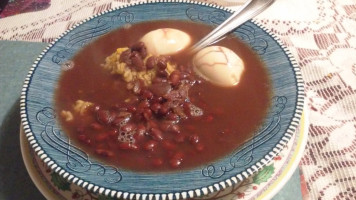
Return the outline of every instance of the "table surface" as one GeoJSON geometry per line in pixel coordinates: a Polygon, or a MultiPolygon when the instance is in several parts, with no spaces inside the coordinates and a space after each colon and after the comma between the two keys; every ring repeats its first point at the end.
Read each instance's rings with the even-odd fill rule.
{"type": "MultiPolygon", "coordinates": [[[[0,111],[0,120],[1,124],[0,135],[0,154],[2,158],[0,161],[0,199],[35,199],[39,200],[44,198],[35,186],[29,176],[24,165],[21,154],[19,142],[19,129],[20,125],[19,98],[23,82],[33,62],[47,44],[45,43],[26,42],[6,41],[0,41],[0,111]],[[20,194],[18,191],[22,191],[20,194]]],[[[299,177],[299,169],[297,169],[291,178],[284,187],[273,199],[278,200],[286,199],[292,194],[296,200],[301,199],[301,193],[299,177]]]]}
{"type": "Polygon", "coordinates": [[[0,199],[45,199],[32,182],[27,172],[22,159],[19,141],[20,113],[19,99],[23,82],[34,60],[44,48],[47,45],[43,43],[17,42],[0,41],[0,123],[1,121],[0,131],[0,199]],[[17,191],[23,191],[20,193],[17,191]]]}

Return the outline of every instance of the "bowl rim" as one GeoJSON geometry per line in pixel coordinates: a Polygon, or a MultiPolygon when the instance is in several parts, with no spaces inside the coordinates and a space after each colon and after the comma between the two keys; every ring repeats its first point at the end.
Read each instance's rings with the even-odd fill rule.
{"type": "Polygon", "coordinates": [[[48,45],[35,60],[26,77],[23,85],[20,100],[20,111],[21,121],[27,138],[31,147],[44,162],[49,167],[64,178],[77,185],[93,192],[103,194],[110,197],[129,199],[140,199],[144,200],[149,199],[181,199],[198,197],[220,190],[238,183],[242,181],[256,172],[272,161],[279,153],[288,142],[291,136],[299,124],[302,115],[305,95],[304,92],[304,84],[298,63],[296,61],[291,53],[278,37],[267,28],[255,20],[249,20],[254,24],[271,36],[283,50],[287,57],[294,71],[297,92],[295,109],[290,123],[282,138],[270,152],[266,153],[262,159],[253,164],[244,171],[226,179],[209,186],[201,188],[194,188],[188,191],[181,191],[177,193],[155,193],[153,190],[152,193],[133,193],[117,190],[113,190],[96,185],[80,178],[57,165],[55,161],[51,159],[38,143],[30,127],[27,115],[27,102],[26,104],[28,90],[34,70],[36,69],[45,54],[63,37],[84,23],[105,14],[125,8],[144,4],[165,3],[185,3],[194,4],[216,8],[231,13],[235,12],[228,8],[210,3],[187,0],[152,0],[145,2],[135,2],[119,6],[89,17],[81,21],[61,34],[48,45]]]}

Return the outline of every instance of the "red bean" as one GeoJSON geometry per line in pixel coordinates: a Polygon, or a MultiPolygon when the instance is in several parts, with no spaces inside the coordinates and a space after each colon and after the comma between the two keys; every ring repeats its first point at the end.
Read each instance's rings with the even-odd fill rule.
{"type": "Polygon", "coordinates": [[[162,140],[162,145],[164,149],[169,150],[173,150],[177,149],[177,145],[172,142],[168,140],[164,140],[163,142],[162,140]]]}
{"type": "Polygon", "coordinates": [[[183,160],[184,156],[184,153],[182,152],[177,152],[173,154],[172,158],[176,158],[180,160],[183,160]]]}
{"type": "Polygon", "coordinates": [[[117,136],[118,130],[117,129],[113,129],[108,131],[107,130],[107,134],[110,136],[117,136]]]}
{"type": "Polygon", "coordinates": [[[153,96],[155,97],[151,100],[151,104],[156,103],[157,103],[161,104],[163,101],[163,97],[161,97],[153,96]]]}
{"type": "Polygon", "coordinates": [[[126,150],[130,149],[130,144],[126,142],[119,142],[118,147],[118,148],[122,150],[126,150]]]}
{"type": "Polygon", "coordinates": [[[84,134],[80,134],[79,136],[78,134],[78,140],[83,143],[89,145],[91,144],[91,139],[87,137],[88,136],[84,134]]]}
{"type": "Polygon", "coordinates": [[[172,121],[163,121],[165,122],[161,122],[160,127],[162,131],[166,132],[177,133],[175,134],[180,133],[180,129],[178,125],[173,123],[176,123],[172,121]]]}
{"type": "Polygon", "coordinates": [[[103,128],[104,127],[100,124],[95,122],[91,124],[90,123],[90,128],[94,130],[99,130],[103,128]]]}
{"type": "Polygon", "coordinates": [[[169,78],[169,82],[170,80],[171,85],[176,86],[180,83],[180,72],[178,71],[174,71],[170,74],[169,78]]]}
{"type": "Polygon", "coordinates": [[[144,134],[146,132],[146,128],[145,125],[141,124],[138,124],[137,127],[136,132],[140,134],[144,134]]]}
{"type": "Polygon", "coordinates": [[[161,106],[161,109],[159,111],[160,114],[165,115],[170,111],[170,109],[168,105],[164,104],[161,106]]]}
{"type": "Polygon", "coordinates": [[[212,122],[214,119],[213,115],[210,114],[206,116],[205,119],[206,122],[212,122]]]}
{"type": "Polygon", "coordinates": [[[195,144],[199,143],[200,139],[198,135],[196,134],[194,134],[189,137],[189,141],[191,144],[195,144]]]}
{"type": "Polygon", "coordinates": [[[175,124],[171,126],[169,131],[174,133],[178,133],[176,134],[180,133],[180,129],[178,125],[176,124],[175,124]]]}
{"type": "Polygon", "coordinates": [[[163,160],[160,158],[155,158],[152,160],[152,164],[157,167],[160,166],[164,165],[163,164],[163,160]]]}
{"type": "Polygon", "coordinates": [[[153,83],[150,87],[151,88],[149,88],[152,93],[157,97],[161,97],[165,95],[171,91],[172,89],[171,85],[169,83],[165,82],[161,82],[157,83],[153,83]]]}
{"type": "Polygon", "coordinates": [[[153,140],[151,140],[147,141],[143,146],[143,150],[144,149],[147,151],[152,151],[156,148],[158,144],[157,142],[153,140]]]}
{"type": "Polygon", "coordinates": [[[157,58],[153,56],[149,57],[146,61],[146,66],[147,70],[153,69],[156,65],[157,61],[157,58]]]}
{"type": "Polygon", "coordinates": [[[167,82],[167,79],[161,78],[156,76],[152,81],[152,83],[160,83],[167,82]]]}
{"type": "Polygon", "coordinates": [[[146,48],[142,48],[139,52],[142,58],[146,58],[146,57],[148,53],[147,54],[147,49],[146,48]]]}
{"type": "Polygon", "coordinates": [[[84,143],[88,145],[92,145],[90,144],[92,143],[90,138],[87,139],[87,141],[86,139],[84,143]]]}
{"type": "Polygon", "coordinates": [[[134,136],[134,137],[136,140],[140,140],[144,138],[146,134],[146,127],[142,124],[140,124],[137,126],[136,133],[134,136]]]}
{"type": "Polygon", "coordinates": [[[106,133],[99,133],[95,135],[95,141],[99,142],[103,142],[103,141],[107,140],[109,135],[106,133]]]}
{"type": "Polygon", "coordinates": [[[121,117],[117,117],[119,118],[114,118],[116,119],[112,122],[112,126],[113,125],[118,127],[122,125],[122,122],[124,122],[125,118],[121,117]]]}
{"type": "Polygon", "coordinates": [[[126,112],[127,110],[127,109],[126,105],[122,104],[116,104],[112,106],[111,109],[116,111],[119,112],[126,112]]]}
{"type": "Polygon", "coordinates": [[[132,54],[135,55],[131,57],[131,61],[133,66],[134,66],[137,71],[142,71],[146,69],[145,65],[140,55],[138,54],[132,54]]]}
{"type": "Polygon", "coordinates": [[[137,113],[133,114],[133,117],[132,118],[134,122],[139,122],[137,123],[142,122],[143,118],[144,119],[142,114],[143,110],[143,108],[140,113],[138,109],[137,113]]]}
{"type": "Polygon", "coordinates": [[[131,58],[131,50],[129,49],[121,53],[119,60],[119,62],[123,62],[129,65],[133,64],[131,62],[130,56],[131,58]]]}
{"type": "Polygon", "coordinates": [[[156,121],[152,120],[148,120],[150,121],[147,121],[147,128],[150,128],[148,129],[153,128],[158,128],[159,127],[156,121]]]}
{"type": "Polygon", "coordinates": [[[131,50],[134,51],[140,52],[139,53],[142,58],[145,58],[147,55],[147,50],[145,44],[142,42],[139,42],[135,43],[135,44],[131,46],[131,50]]]}
{"type": "Polygon", "coordinates": [[[171,125],[172,127],[172,123],[169,121],[164,121],[160,123],[160,127],[163,132],[168,132],[170,128],[171,125]]]}
{"type": "Polygon", "coordinates": [[[145,44],[142,42],[140,41],[134,44],[130,47],[132,51],[140,51],[141,48],[145,48],[145,44]]]}
{"type": "Polygon", "coordinates": [[[184,136],[186,135],[181,134],[177,134],[174,139],[177,143],[183,143],[184,142],[186,137],[184,136]]]}
{"type": "Polygon", "coordinates": [[[150,107],[150,103],[146,100],[144,100],[140,102],[138,106],[138,110],[139,109],[149,108],[150,107]]]}
{"type": "Polygon", "coordinates": [[[106,125],[108,125],[114,121],[116,114],[107,110],[99,110],[97,113],[97,120],[102,123],[106,125]]]}
{"type": "Polygon", "coordinates": [[[178,121],[179,120],[179,116],[176,114],[171,112],[167,114],[166,119],[169,120],[174,121],[178,121]]]}
{"type": "Polygon", "coordinates": [[[125,125],[121,127],[121,130],[125,132],[129,132],[135,130],[136,128],[136,126],[134,124],[130,123],[126,124],[125,125]]]}
{"type": "Polygon", "coordinates": [[[80,141],[84,141],[88,138],[87,137],[85,134],[82,134],[78,135],[79,142],[80,141]]]}
{"type": "Polygon", "coordinates": [[[137,111],[137,107],[133,106],[134,105],[130,105],[127,107],[127,111],[133,113],[137,111]]]}
{"type": "Polygon", "coordinates": [[[137,145],[126,142],[119,142],[118,144],[118,148],[121,150],[134,150],[138,149],[138,146],[137,145]]]}
{"type": "Polygon", "coordinates": [[[157,66],[159,70],[165,70],[167,67],[167,61],[164,57],[160,56],[157,60],[157,66]]]}
{"type": "Polygon", "coordinates": [[[140,56],[138,51],[132,51],[131,49],[131,54],[130,59],[133,59],[131,58],[137,56],[140,57],[140,56]]]}
{"type": "Polygon", "coordinates": [[[150,108],[153,112],[157,114],[159,111],[161,107],[161,104],[157,103],[153,103],[155,104],[151,104],[150,108]]]}
{"type": "Polygon", "coordinates": [[[136,144],[132,143],[130,145],[130,149],[135,150],[139,149],[138,148],[138,146],[136,144]]]}
{"type": "Polygon", "coordinates": [[[134,96],[130,98],[129,98],[127,103],[133,105],[133,104],[137,104],[140,100],[138,96],[134,96]]]}
{"type": "Polygon", "coordinates": [[[183,153],[179,152],[178,152],[174,154],[172,158],[171,158],[169,162],[171,167],[175,168],[179,167],[182,163],[184,155],[183,153]]]}
{"type": "Polygon", "coordinates": [[[195,145],[195,149],[200,152],[202,152],[205,148],[205,146],[201,143],[199,143],[195,145]]]}
{"type": "Polygon", "coordinates": [[[147,90],[143,90],[141,95],[143,95],[141,96],[145,99],[149,99],[148,100],[152,99],[154,95],[153,94],[152,92],[146,89],[147,90]]]}
{"type": "Polygon", "coordinates": [[[163,135],[162,131],[157,128],[151,128],[150,133],[150,135],[154,140],[159,141],[163,140],[163,135]]]}
{"type": "Polygon", "coordinates": [[[151,109],[147,108],[145,108],[143,112],[143,115],[146,120],[148,120],[152,118],[152,113],[151,109]]]}
{"type": "Polygon", "coordinates": [[[169,163],[171,167],[176,168],[177,168],[182,164],[182,160],[175,158],[171,158],[173,159],[170,159],[169,163]]]}
{"type": "Polygon", "coordinates": [[[158,70],[157,72],[157,76],[162,77],[160,78],[164,78],[168,77],[168,73],[164,70],[158,70]]]}

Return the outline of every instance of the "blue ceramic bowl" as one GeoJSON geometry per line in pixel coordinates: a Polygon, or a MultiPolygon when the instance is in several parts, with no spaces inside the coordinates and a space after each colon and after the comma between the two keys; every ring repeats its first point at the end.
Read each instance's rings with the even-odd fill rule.
{"type": "Polygon", "coordinates": [[[61,72],[61,66],[88,43],[100,36],[126,24],[154,20],[175,19],[193,21],[214,25],[219,24],[231,15],[231,11],[221,7],[200,3],[184,1],[168,1],[131,5],[108,11],[85,20],[63,34],[46,48],[37,59],[26,78],[21,95],[21,116],[25,134],[34,150],[47,165],[69,181],[89,190],[112,197],[131,199],[175,199],[196,197],[220,190],[240,182],[266,165],[281,149],[287,142],[296,129],[301,116],[304,100],[303,83],[299,69],[292,57],[276,37],[263,27],[252,21],[246,22],[232,33],[249,45],[258,53],[268,69],[273,85],[273,92],[272,107],[261,129],[255,133],[253,138],[235,151],[219,160],[204,166],[185,171],[160,174],[161,173],[137,173],[108,166],[92,158],[75,146],[71,142],[58,125],[54,110],[53,96],[56,85],[61,72]]]}

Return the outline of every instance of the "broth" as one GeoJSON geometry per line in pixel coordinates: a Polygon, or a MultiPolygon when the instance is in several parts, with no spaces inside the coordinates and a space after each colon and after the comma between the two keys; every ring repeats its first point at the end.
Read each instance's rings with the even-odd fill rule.
{"type": "MultiPolygon", "coordinates": [[[[206,25],[182,21],[154,21],[135,24],[126,29],[122,28],[113,31],[99,38],[86,46],[73,57],[74,68],[63,71],[60,77],[55,98],[56,111],[59,116],[63,116],[61,111],[73,109],[73,106],[77,100],[92,102],[91,109],[82,115],[74,113],[72,121],[63,117],[59,117],[59,121],[63,129],[74,142],[78,146],[90,155],[104,162],[118,167],[136,171],[157,172],[189,169],[207,164],[231,153],[252,137],[254,132],[261,126],[270,106],[271,92],[271,86],[267,71],[259,57],[250,48],[235,37],[228,37],[218,43],[218,45],[228,47],[241,57],[245,64],[245,69],[238,85],[233,87],[222,87],[214,85],[197,77],[199,84],[194,84],[189,90],[189,98],[192,103],[203,110],[203,115],[179,120],[179,132],[174,133],[162,131],[163,138],[158,139],[144,132],[145,138],[140,140],[135,148],[124,147],[118,140],[118,128],[112,125],[104,125],[98,122],[98,114],[94,114],[98,109],[113,110],[120,110],[127,103],[127,99],[135,96],[127,88],[127,83],[123,81],[121,76],[111,74],[102,67],[106,57],[110,56],[117,48],[130,46],[137,42],[145,33],[158,28],[174,28],[188,33],[192,39],[192,44],[211,31],[212,27],[206,25]]],[[[188,66],[192,59],[184,53],[171,56],[173,60],[188,66]]],[[[158,117],[154,122],[161,123],[162,118],[158,117]]],[[[138,125],[147,127],[145,120],[138,125]]],[[[138,130],[137,125],[133,129],[138,130]]]]}

